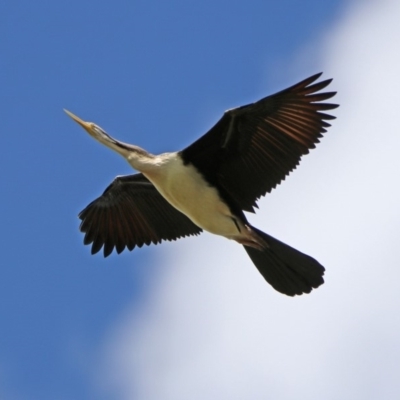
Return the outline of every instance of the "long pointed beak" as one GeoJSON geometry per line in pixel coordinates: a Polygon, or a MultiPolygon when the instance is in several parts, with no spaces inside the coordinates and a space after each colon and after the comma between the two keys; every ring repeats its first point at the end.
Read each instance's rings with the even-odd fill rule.
{"type": "Polygon", "coordinates": [[[101,128],[95,124],[91,122],[86,122],[81,119],[69,111],[64,109],[67,115],[84,128],[89,134],[91,136],[101,143],[123,155],[126,159],[129,151],[131,151],[132,146],[119,141],[113,138],[109,135],[101,128]]]}
{"type": "Polygon", "coordinates": [[[69,111],[65,109],[64,110],[68,116],[69,116],[76,122],[81,125],[84,129],[90,133],[92,132],[92,128],[90,123],[84,121],[69,111]]]}

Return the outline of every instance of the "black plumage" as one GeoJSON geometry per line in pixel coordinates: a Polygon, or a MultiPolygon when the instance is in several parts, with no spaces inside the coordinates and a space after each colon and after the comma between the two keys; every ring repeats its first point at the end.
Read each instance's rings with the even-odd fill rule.
{"type": "Polygon", "coordinates": [[[328,86],[331,80],[326,80],[312,85],[322,74],[317,74],[276,94],[266,97],[254,103],[227,111],[223,116],[207,133],[181,152],[183,160],[194,165],[212,185],[221,187],[245,211],[254,212],[257,199],[274,189],[299,164],[301,157],[314,147],[330,125],[325,121],[336,118],[321,111],[337,108],[339,105],[320,102],[334,96],[336,92],[315,93],[328,86]]]}
{"type": "Polygon", "coordinates": [[[104,245],[103,253],[106,258],[115,248],[119,255],[127,247],[131,252],[136,246],[140,247],[144,245],[157,244],[164,240],[172,241],[182,237],[201,234],[202,230],[183,214],[170,205],[156,189],[152,183],[140,173],[136,174],[118,177],[109,185],[101,196],[89,204],[84,210],[79,213],[79,217],[82,221],[79,229],[84,233],[84,244],[92,244],[92,254],[98,253],[104,245]]]}
{"type": "Polygon", "coordinates": [[[220,120],[203,136],[182,151],[155,156],[138,147],[117,141],[95,124],[85,122],[67,111],[70,116],[87,130],[90,135],[122,155],[140,173],[116,178],[100,197],[88,205],[79,215],[81,222],[80,229],[84,234],[84,244],[92,244],[92,255],[103,249],[104,257],[108,256],[115,248],[118,255],[126,248],[132,250],[137,246],[156,244],[164,240],[175,240],[182,237],[200,234],[203,229],[236,241],[242,245],[261,274],[275,289],[290,296],[309,292],[323,283],[324,267],[317,261],[250,225],[243,212],[254,212],[259,198],[272,191],[299,163],[302,156],[315,146],[330,125],[327,121],[336,118],[325,112],[336,108],[336,104],[324,102],[334,96],[335,92],[319,92],[330,84],[331,80],[326,80],[316,83],[321,74],[316,74],[284,90],[253,103],[226,111],[220,120]]]}

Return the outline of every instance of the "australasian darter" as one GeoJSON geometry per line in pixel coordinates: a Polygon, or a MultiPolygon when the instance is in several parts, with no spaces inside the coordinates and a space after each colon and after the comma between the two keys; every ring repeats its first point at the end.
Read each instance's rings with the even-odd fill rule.
{"type": "Polygon", "coordinates": [[[92,244],[91,254],[97,253],[102,247],[106,258],[115,248],[118,255],[126,248],[159,243],[163,240],[175,240],[182,237],[199,234],[204,230],[236,241],[242,245],[261,274],[276,290],[290,296],[309,292],[323,283],[324,267],[315,260],[254,227],[248,222],[244,212],[253,212],[258,199],[276,187],[299,164],[300,158],[314,148],[330,124],[325,121],[336,118],[323,111],[334,109],[338,105],[322,102],[334,96],[335,92],[316,93],[328,86],[331,80],[314,83],[322,74],[316,74],[287,89],[248,105],[226,111],[220,120],[203,136],[182,151],[153,155],[137,146],[119,142],[94,123],[86,122],[67,111],[68,115],[78,123],[95,139],[123,156],[139,174],[116,177],[101,196],[88,205],[79,215],[81,222],[80,229],[84,234],[84,244],[92,244]]]}

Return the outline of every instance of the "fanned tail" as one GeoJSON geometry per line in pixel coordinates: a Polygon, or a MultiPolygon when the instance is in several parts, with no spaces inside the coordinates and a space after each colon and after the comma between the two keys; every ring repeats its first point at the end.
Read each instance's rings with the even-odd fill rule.
{"type": "Polygon", "coordinates": [[[244,247],[252,261],[266,281],[278,291],[289,296],[300,295],[304,293],[310,293],[313,288],[317,288],[324,283],[323,276],[325,269],[320,263],[311,257],[302,253],[252,226],[253,231],[268,243],[268,247],[261,251],[251,247],[245,246],[244,247]]]}

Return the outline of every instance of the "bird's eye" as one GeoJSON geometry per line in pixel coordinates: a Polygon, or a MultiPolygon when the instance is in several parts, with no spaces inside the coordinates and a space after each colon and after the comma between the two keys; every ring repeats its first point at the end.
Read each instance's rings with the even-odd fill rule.
{"type": "Polygon", "coordinates": [[[90,123],[90,128],[91,126],[92,131],[99,132],[100,130],[100,128],[94,123],[90,123]]]}

